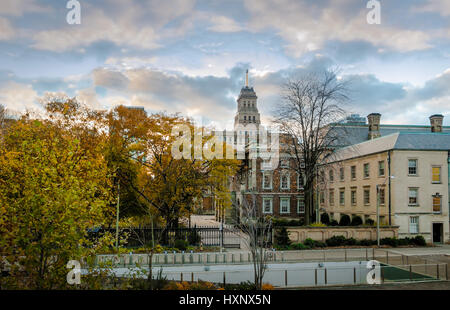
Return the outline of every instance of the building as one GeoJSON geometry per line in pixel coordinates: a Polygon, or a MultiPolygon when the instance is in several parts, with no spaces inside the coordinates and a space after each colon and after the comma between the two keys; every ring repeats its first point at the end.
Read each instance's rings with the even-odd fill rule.
{"type": "MultiPolygon", "coordinates": [[[[238,152],[238,159],[242,159],[242,165],[238,175],[231,177],[230,188],[234,207],[226,214],[221,209],[216,207],[216,219],[221,220],[237,223],[244,215],[244,202],[256,205],[258,213],[277,217],[296,219],[304,217],[304,209],[303,180],[296,171],[296,162],[290,155],[283,151],[283,146],[287,137],[271,132],[266,132],[261,124],[256,92],[253,88],[248,86],[248,70],[245,85],[241,90],[237,100],[237,110],[234,120],[234,130],[232,134],[223,132],[224,141],[229,144],[235,146],[238,152]]],[[[213,203],[220,206],[220,200],[213,203]]]]}
{"type": "Polygon", "coordinates": [[[430,126],[408,126],[380,125],[380,114],[369,114],[367,125],[345,124],[337,130],[344,130],[347,125],[351,134],[349,139],[357,143],[336,149],[320,172],[318,183],[320,209],[338,221],[343,214],[351,216],[359,216],[366,222],[369,218],[376,221],[377,207],[379,205],[380,223],[399,226],[399,237],[410,237],[418,234],[423,235],[428,242],[449,242],[449,198],[450,128],[442,126],[443,115],[434,115],[430,117],[430,126]]]}

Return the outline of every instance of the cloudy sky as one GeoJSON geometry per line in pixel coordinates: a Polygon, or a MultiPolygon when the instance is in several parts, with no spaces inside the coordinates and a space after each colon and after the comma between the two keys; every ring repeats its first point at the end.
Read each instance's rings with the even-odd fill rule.
{"type": "Polygon", "coordinates": [[[236,109],[236,97],[244,83],[245,69],[250,70],[250,83],[258,94],[260,111],[266,121],[279,101],[280,86],[286,78],[298,75],[305,71],[339,67],[342,78],[351,80],[351,101],[346,108],[349,112],[365,115],[371,112],[381,112],[383,123],[428,124],[428,116],[439,112],[446,116],[444,123],[450,126],[450,0],[381,0],[381,24],[367,24],[366,0],[163,0],[81,0],[81,25],[68,25],[66,0],[0,0],[0,102],[13,111],[40,110],[39,99],[57,93],[75,96],[96,108],[110,108],[118,104],[143,106],[150,112],[159,111],[176,112],[200,118],[219,127],[229,126],[236,109]]]}

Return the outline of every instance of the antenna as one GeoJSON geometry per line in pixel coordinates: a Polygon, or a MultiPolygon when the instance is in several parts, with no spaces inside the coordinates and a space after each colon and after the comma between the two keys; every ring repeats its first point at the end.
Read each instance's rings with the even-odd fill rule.
{"type": "Polygon", "coordinates": [[[246,71],[246,85],[244,86],[248,87],[248,68],[246,71]]]}

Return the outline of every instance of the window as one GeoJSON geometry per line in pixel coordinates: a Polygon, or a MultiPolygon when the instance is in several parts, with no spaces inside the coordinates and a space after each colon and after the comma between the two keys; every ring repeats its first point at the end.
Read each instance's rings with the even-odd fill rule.
{"type": "Polygon", "coordinates": [[[319,181],[322,183],[326,182],[325,181],[325,175],[324,171],[320,171],[319,177],[320,177],[319,181]]]}
{"type": "Polygon", "coordinates": [[[334,206],[334,189],[329,189],[329,204],[330,206],[334,206]]]}
{"type": "Polygon", "coordinates": [[[351,191],[351,202],[352,206],[355,206],[357,203],[357,190],[356,188],[352,188],[351,191]]]}
{"type": "Polygon", "coordinates": [[[272,214],[273,211],[272,206],[272,198],[266,197],[264,198],[263,199],[263,213],[268,214],[272,214]]]}
{"type": "Polygon", "coordinates": [[[333,170],[329,170],[329,180],[330,182],[334,182],[334,171],[333,170]]]}
{"type": "Polygon", "coordinates": [[[268,172],[264,172],[263,175],[263,189],[271,189],[272,187],[272,174],[268,172]]]}
{"type": "Polygon", "coordinates": [[[418,204],[418,188],[409,188],[408,191],[408,205],[411,206],[417,206],[418,204]]]}
{"type": "Polygon", "coordinates": [[[351,178],[352,180],[356,180],[356,166],[351,166],[351,178]]]}
{"type": "Polygon", "coordinates": [[[385,161],[379,161],[378,166],[378,175],[381,176],[385,176],[385,161]]]}
{"type": "Polygon", "coordinates": [[[339,191],[339,204],[342,206],[346,205],[345,204],[345,189],[343,188],[342,187],[339,191]]]}
{"type": "Polygon", "coordinates": [[[284,160],[280,160],[280,164],[281,168],[289,168],[289,160],[283,159],[284,160]]]}
{"type": "Polygon", "coordinates": [[[319,200],[321,205],[323,205],[325,202],[325,196],[324,191],[320,191],[319,196],[319,200]]]}
{"type": "Polygon", "coordinates": [[[255,116],[253,116],[253,122],[255,122],[255,116]]]}
{"type": "Polygon", "coordinates": [[[344,169],[342,166],[340,169],[340,181],[344,181],[345,179],[344,169]]]}
{"type": "Polygon", "coordinates": [[[301,195],[297,196],[297,213],[305,213],[305,208],[304,195],[301,195]]]}
{"type": "Polygon", "coordinates": [[[417,216],[413,216],[415,217],[410,217],[410,221],[409,230],[411,234],[415,234],[419,233],[419,217],[417,216]]]}
{"type": "Polygon", "coordinates": [[[442,200],[442,196],[437,193],[436,194],[432,196],[433,208],[433,213],[441,213],[442,200]]]}
{"type": "Polygon", "coordinates": [[[244,116],[244,121],[246,121],[246,116],[244,116]]]}
{"type": "Polygon", "coordinates": [[[413,176],[417,175],[417,159],[409,159],[408,162],[408,175],[413,176]]]}
{"type": "Polygon", "coordinates": [[[441,167],[439,166],[433,166],[432,169],[432,183],[441,183],[441,167]]]}
{"type": "Polygon", "coordinates": [[[290,213],[290,207],[289,203],[290,199],[288,198],[280,198],[280,214],[283,214],[290,213]]]}
{"type": "Polygon", "coordinates": [[[378,188],[379,201],[380,205],[385,205],[385,188],[381,187],[378,188]]]}
{"type": "Polygon", "coordinates": [[[364,173],[363,171],[364,175],[364,178],[369,178],[370,174],[370,168],[369,163],[365,163],[363,167],[364,167],[363,169],[364,173]]]}
{"type": "Polygon", "coordinates": [[[297,187],[298,189],[302,189],[303,187],[303,179],[301,175],[302,174],[297,173],[297,187]]]}
{"type": "Polygon", "coordinates": [[[262,162],[262,169],[268,169],[272,168],[271,160],[269,159],[264,159],[262,162]]]}
{"type": "Polygon", "coordinates": [[[365,188],[364,189],[363,195],[364,197],[364,205],[369,205],[370,203],[370,189],[371,188],[367,187],[365,188]]]}
{"type": "Polygon", "coordinates": [[[281,173],[281,189],[289,189],[290,182],[289,181],[289,173],[285,172],[286,173],[281,173]]]}

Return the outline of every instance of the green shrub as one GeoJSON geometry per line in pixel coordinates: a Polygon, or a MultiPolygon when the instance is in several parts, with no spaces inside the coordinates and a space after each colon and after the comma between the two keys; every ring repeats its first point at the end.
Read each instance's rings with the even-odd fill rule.
{"type": "Polygon", "coordinates": [[[370,225],[374,225],[375,221],[374,223],[374,220],[369,218],[370,219],[366,219],[365,222],[365,224],[370,225]]]}
{"type": "Polygon", "coordinates": [[[182,251],[185,251],[189,245],[187,241],[181,239],[177,239],[174,244],[175,248],[176,248],[182,251]]]}
{"type": "Polygon", "coordinates": [[[411,240],[414,245],[421,246],[426,246],[426,242],[423,236],[419,235],[411,239],[411,240]]]}
{"type": "Polygon", "coordinates": [[[351,221],[351,226],[359,226],[363,224],[362,218],[359,216],[354,216],[351,221]]]}
{"type": "Polygon", "coordinates": [[[194,230],[189,233],[188,238],[188,243],[191,245],[196,245],[200,244],[201,240],[201,236],[200,235],[194,227],[194,230]]]}
{"type": "Polygon", "coordinates": [[[303,245],[309,246],[307,247],[314,248],[315,246],[315,240],[311,239],[312,238],[309,238],[305,239],[303,243],[305,244],[303,245]]]}
{"type": "Polygon", "coordinates": [[[370,246],[376,244],[376,241],[371,240],[367,239],[361,239],[363,240],[359,240],[357,243],[358,245],[365,246],[370,246]]]}
{"type": "Polygon", "coordinates": [[[345,214],[343,214],[343,216],[342,214],[339,222],[339,226],[349,226],[351,222],[349,216],[345,214]]]}
{"type": "Polygon", "coordinates": [[[302,243],[294,243],[290,245],[289,248],[295,250],[302,250],[308,249],[312,248],[302,243]]]}
{"type": "Polygon", "coordinates": [[[328,214],[326,213],[322,213],[320,219],[321,223],[326,224],[324,225],[329,225],[330,223],[330,219],[328,214]]]}
{"type": "Polygon", "coordinates": [[[282,229],[277,229],[274,236],[275,241],[274,239],[276,245],[281,246],[288,246],[291,242],[286,228],[284,227],[280,228],[282,229]]]}
{"type": "Polygon", "coordinates": [[[398,244],[398,239],[394,237],[395,238],[383,238],[380,240],[380,244],[383,245],[388,245],[393,247],[397,247],[399,243],[398,244]]]}
{"type": "Polygon", "coordinates": [[[345,237],[340,235],[341,236],[334,236],[326,240],[326,245],[329,246],[341,246],[346,244],[346,239],[345,237]]]}
{"type": "Polygon", "coordinates": [[[357,245],[357,240],[351,237],[351,238],[346,239],[345,241],[345,245],[351,245],[349,246],[356,245],[357,245]]]}
{"type": "Polygon", "coordinates": [[[330,226],[338,226],[339,225],[337,221],[333,219],[333,221],[332,219],[329,225],[330,226]]]}
{"type": "Polygon", "coordinates": [[[403,246],[410,245],[414,243],[412,241],[411,238],[408,237],[404,237],[406,238],[398,239],[398,245],[403,246]]]}

